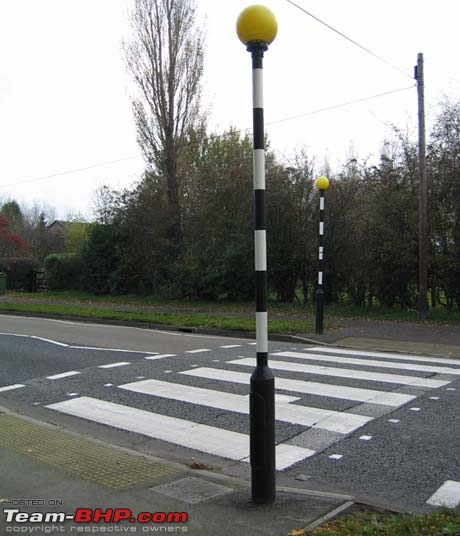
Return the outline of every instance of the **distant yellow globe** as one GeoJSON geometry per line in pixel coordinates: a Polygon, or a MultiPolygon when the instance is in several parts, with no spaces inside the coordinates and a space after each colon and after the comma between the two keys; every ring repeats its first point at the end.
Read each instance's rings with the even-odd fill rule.
{"type": "Polygon", "coordinates": [[[236,26],[239,39],[246,45],[251,42],[260,41],[269,44],[274,40],[277,34],[278,25],[274,15],[270,9],[262,5],[253,5],[244,9],[240,14],[237,20],[236,26]]]}
{"type": "Polygon", "coordinates": [[[326,177],[322,176],[323,177],[319,177],[315,182],[316,186],[319,190],[327,190],[329,187],[329,181],[326,177]]]}

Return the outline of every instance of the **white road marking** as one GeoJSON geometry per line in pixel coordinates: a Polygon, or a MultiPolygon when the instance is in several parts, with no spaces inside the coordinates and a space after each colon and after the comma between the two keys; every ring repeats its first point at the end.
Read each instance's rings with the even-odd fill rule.
{"type": "Polygon", "coordinates": [[[150,360],[156,360],[170,357],[174,357],[177,355],[175,354],[159,354],[155,355],[152,355],[145,357],[145,359],[150,360]]]}
{"type": "Polygon", "coordinates": [[[415,356],[412,354],[392,353],[384,352],[377,352],[328,347],[327,348],[321,347],[310,347],[308,351],[329,353],[331,354],[354,355],[368,357],[376,357],[384,359],[388,359],[412,361],[421,361],[454,365],[460,365],[460,360],[427,356],[415,356]]]}
{"type": "Polygon", "coordinates": [[[460,502],[460,482],[450,480],[446,480],[438,489],[426,502],[431,505],[436,506],[451,508],[455,508],[460,502]]]}
{"type": "Polygon", "coordinates": [[[413,411],[417,412],[421,410],[421,408],[417,407],[411,407],[410,410],[413,411]]]}
{"type": "Polygon", "coordinates": [[[460,369],[458,369],[447,367],[417,364],[397,362],[385,362],[376,360],[356,359],[348,357],[332,356],[322,355],[310,353],[292,352],[278,352],[278,353],[271,354],[277,357],[291,357],[299,359],[321,361],[325,362],[346,364],[382,368],[407,370],[424,372],[452,374],[460,375],[460,369]]]}
{"type": "MultiPolygon", "coordinates": [[[[214,408],[226,410],[249,415],[249,401],[247,396],[201,388],[188,385],[178,384],[151,379],[122,385],[118,387],[133,392],[196,404],[214,408]]],[[[276,404],[276,419],[282,421],[346,434],[351,432],[371,421],[371,417],[298,405],[293,406],[284,401],[276,404]]]]}
{"type": "MultiPolygon", "coordinates": [[[[293,380],[277,377],[275,380],[275,387],[279,389],[320,396],[371,403],[396,407],[400,406],[414,400],[417,396],[367,389],[362,389],[331,384],[327,384],[298,380],[293,380]]],[[[250,374],[243,373],[232,371],[203,367],[196,370],[179,372],[181,374],[218,380],[249,385],[250,381],[250,374]]]]}
{"type": "Polygon", "coordinates": [[[439,400],[439,397],[433,396],[434,397],[429,397],[429,399],[434,400],[439,400]]]}
{"type": "MultiPolygon", "coordinates": [[[[330,367],[325,367],[295,363],[270,360],[268,365],[274,369],[320,375],[374,381],[406,385],[413,385],[431,388],[436,388],[448,385],[451,381],[434,380],[417,377],[392,374],[363,371],[330,367]]],[[[256,366],[256,360],[252,358],[229,361],[228,363],[233,364],[252,367],[256,366]]]]}
{"type": "Polygon", "coordinates": [[[1,387],[0,388],[0,392],[3,392],[13,390],[24,387],[26,386],[23,384],[12,384],[12,385],[1,387]]]}
{"type": "Polygon", "coordinates": [[[398,423],[401,421],[397,419],[389,419],[388,422],[393,423],[398,423]]]}
{"type": "Polygon", "coordinates": [[[194,349],[196,350],[191,350],[184,352],[186,353],[193,354],[203,352],[208,352],[211,350],[209,349],[194,349]]]}
{"type": "Polygon", "coordinates": [[[52,344],[62,347],[69,347],[69,345],[61,342],[45,338],[36,336],[29,336],[30,338],[43,341],[52,344]]]}
{"type": "Polygon", "coordinates": [[[54,380],[69,377],[81,374],[80,373],[79,371],[68,371],[70,372],[61,373],[45,377],[48,379],[54,380]]]}
{"type": "MultiPolygon", "coordinates": [[[[275,393],[275,402],[278,404],[288,404],[301,400],[301,398],[287,395],[279,394],[275,393]]],[[[249,397],[249,393],[248,395],[244,395],[248,397],[249,397]]]]}
{"type": "Polygon", "coordinates": [[[372,436],[370,435],[363,435],[358,438],[361,440],[366,441],[370,441],[372,438],[372,436]]]}
{"type": "Polygon", "coordinates": [[[219,347],[223,349],[227,349],[240,347],[243,345],[237,344],[235,345],[227,345],[221,346],[219,347]]]}
{"type": "MultiPolygon", "coordinates": [[[[235,460],[247,460],[249,455],[249,439],[247,435],[185,420],[166,416],[118,404],[108,402],[88,397],[79,398],[45,406],[50,409],[110,426],[179,445],[211,454],[235,460]]],[[[294,446],[283,444],[276,448],[276,466],[278,470],[282,470],[316,453],[312,450],[294,446]]]]}
{"type": "MultiPolygon", "coordinates": [[[[153,352],[144,351],[140,351],[125,349],[114,348],[94,347],[85,346],[71,345],[47,338],[37,336],[33,335],[2,332],[0,332],[0,335],[4,335],[18,337],[28,338],[38,340],[62,347],[73,349],[116,352],[129,353],[148,354],[153,352]]],[[[91,324],[79,324],[83,326],[87,326],[91,324]]],[[[119,327],[125,327],[123,326],[116,326],[119,327]]],[[[45,320],[51,320],[50,318],[45,320]]]]}
{"type": "Polygon", "coordinates": [[[343,456],[344,455],[336,454],[333,454],[327,457],[330,459],[337,460],[340,460],[343,456]]]}
{"type": "Polygon", "coordinates": [[[67,396],[72,397],[77,396],[80,394],[78,393],[67,393],[66,397],[67,396]]]}
{"type": "Polygon", "coordinates": [[[111,348],[97,347],[79,346],[71,345],[73,346],[69,346],[69,348],[74,349],[91,350],[96,351],[103,351],[118,352],[127,353],[148,354],[152,352],[142,351],[138,351],[125,349],[111,348]]]}
{"type": "Polygon", "coordinates": [[[132,364],[128,362],[116,362],[114,363],[103,365],[98,366],[98,368],[107,369],[119,367],[124,366],[132,364]]]}
{"type": "MultiPolygon", "coordinates": [[[[22,337],[29,338],[32,336],[28,335],[20,334],[5,332],[0,332],[0,335],[3,335],[15,337],[22,337]]],[[[8,318],[10,318],[9,316],[8,318]]]]}
{"type": "Polygon", "coordinates": [[[105,384],[104,383],[104,387],[110,387],[114,385],[115,384],[109,383],[105,384]]]}

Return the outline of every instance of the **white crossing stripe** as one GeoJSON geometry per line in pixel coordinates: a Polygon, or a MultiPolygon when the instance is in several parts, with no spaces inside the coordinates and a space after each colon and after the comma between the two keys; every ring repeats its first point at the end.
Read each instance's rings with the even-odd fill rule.
{"type": "MultiPolygon", "coordinates": [[[[221,429],[181,419],[166,416],[122,405],[87,397],[81,397],[54,404],[48,405],[47,408],[124,430],[133,432],[211,454],[235,460],[247,461],[249,456],[249,439],[248,435],[221,429]]],[[[293,464],[313,455],[315,451],[291,445],[282,444],[276,447],[276,470],[283,470],[293,464]]]]}
{"type": "Polygon", "coordinates": [[[440,487],[426,502],[431,505],[436,506],[451,508],[455,508],[460,502],[460,482],[457,481],[447,480],[440,487]]]}
{"type": "MultiPolygon", "coordinates": [[[[298,380],[294,380],[276,377],[275,380],[275,388],[295,392],[361,402],[368,402],[381,405],[386,405],[396,407],[403,405],[415,399],[416,395],[411,395],[367,389],[356,388],[337,385],[298,380]]],[[[180,374],[236,383],[249,385],[250,381],[250,374],[226,370],[203,367],[197,369],[180,372],[180,374]]]]}
{"type": "Polygon", "coordinates": [[[235,348],[243,346],[239,344],[235,345],[228,345],[220,346],[220,348],[227,349],[235,348]]]}
{"type": "Polygon", "coordinates": [[[177,355],[175,354],[156,354],[158,355],[153,355],[145,357],[146,360],[157,360],[170,357],[174,357],[177,355]]]}
{"type": "MultiPolygon", "coordinates": [[[[127,384],[118,387],[138,393],[212,407],[244,414],[249,414],[249,395],[242,395],[200,388],[189,385],[178,384],[151,379],[127,384]]],[[[282,421],[326,430],[345,434],[350,433],[370,421],[372,417],[297,405],[292,406],[285,401],[276,403],[276,419],[282,421]]]]}
{"type": "Polygon", "coordinates": [[[14,384],[8,386],[0,387],[0,392],[3,392],[13,390],[24,387],[26,386],[23,384],[14,384]]]}
{"type": "Polygon", "coordinates": [[[419,364],[396,362],[389,363],[376,360],[356,359],[348,357],[321,355],[312,353],[308,353],[287,351],[288,352],[278,352],[270,355],[278,357],[290,357],[307,360],[312,360],[335,363],[366,366],[379,368],[398,369],[425,372],[452,374],[460,375],[460,368],[456,369],[457,368],[419,364]]]}
{"type": "Polygon", "coordinates": [[[48,376],[47,379],[49,379],[53,380],[58,379],[79,375],[81,373],[78,371],[71,371],[63,373],[52,375],[53,376],[48,376]]]}
{"type": "Polygon", "coordinates": [[[312,347],[305,350],[316,352],[332,354],[351,355],[367,357],[376,357],[384,359],[390,359],[399,360],[429,362],[452,365],[460,365],[460,360],[428,356],[416,356],[412,354],[393,353],[383,352],[378,352],[359,350],[331,347],[312,347]]]}
{"type": "Polygon", "coordinates": [[[208,352],[211,350],[209,349],[197,349],[195,350],[191,350],[184,352],[186,353],[193,354],[203,352],[208,352]]]}
{"type": "Polygon", "coordinates": [[[98,368],[101,368],[106,369],[119,367],[129,365],[131,364],[128,362],[116,362],[114,363],[103,365],[98,366],[98,368]]]}
{"type": "MultiPolygon", "coordinates": [[[[269,360],[269,366],[273,369],[304,373],[355,379],[416,386],[431,388],[436,388],[448,385],[451,381],[435,380],[410,376],[382,373],[327,367],[316,366],[303,364],[269,360]]],[[[251,357],[227,362],[233,364],[252,367],[256,366],[256,360],[251,357]]]]}

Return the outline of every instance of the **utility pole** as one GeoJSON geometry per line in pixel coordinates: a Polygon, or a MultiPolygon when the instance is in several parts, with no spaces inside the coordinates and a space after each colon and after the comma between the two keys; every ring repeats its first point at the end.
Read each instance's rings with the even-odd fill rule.
{"type": "Polygon", "coordinates": [[[419,313],[421,318],[426,318],[428,309],[427,299],[428,283],[428,271],[427,267],[428,247],[427,199],[426,149],[425,128],[424,87],[424,66],[423,53],[418,53],[417,60],[417,64],[415,68],[415,78],[417,82],[418,106],[418,123],[419,139],[418,146],[419,168],[419,313]]]}

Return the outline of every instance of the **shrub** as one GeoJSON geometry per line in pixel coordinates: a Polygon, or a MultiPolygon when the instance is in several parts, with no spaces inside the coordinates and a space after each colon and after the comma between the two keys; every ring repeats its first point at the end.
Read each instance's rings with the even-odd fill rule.
{"type": "Polygon", "coordinates": [[[75,254],[58,254],[54,253],[49,255],[45,258],[44,264],[47,283],[49,290],[77,290],[81,288],[81,281],[84,265],[80,256],[75,254]]]}

